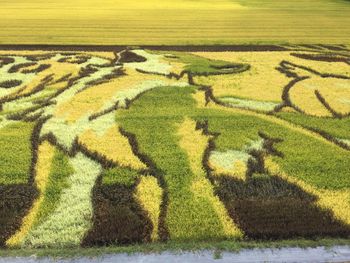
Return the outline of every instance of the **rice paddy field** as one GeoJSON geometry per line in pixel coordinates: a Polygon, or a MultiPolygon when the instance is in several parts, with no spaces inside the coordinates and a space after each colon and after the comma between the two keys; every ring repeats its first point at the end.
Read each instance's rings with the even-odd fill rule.
{"type": "Polygon", "coordinates": [[[78,0],[74,1],[64,0],[0,0],[0,44],[33,44],[116,45],[142,45],[235,44],[250,43],[339,44],[350,43],[350,5],[348,0],[286,0],[282,1],[272,0],[150,0],[135,1],[115,0],[78,0]]]}
{"type": "MultiPolygon", "coordinates": [[[[1,50],[0,56],[0,247],[15,249],[100,247],[175,242],[263,242],[291,240],[350,239],[350,48],[345,45],[323,45],[270,46],[269,50],[251,46],[242,46],[241,50],[227,51],[199,48],[191,50],[153,50],[132,48],[110,51],[46,50],[1,50]]],[[[7,2],[8,9],[17,2],[7,2]]],[[[335,8],[341,4],[333,1],[335,8]]],[[[218,8],[226,3],[221,0],[218,8]]]]}
{"type": "Polygon", "coordinates": [[[201,249],[228,250],[256,247],[302,246],[350,244],[350,0],[162,0],[123,1],[119,0],[11,0],[0,0],[0,255],[60,254],[64,256],[76,253],[96,255],[96,253],[201,249]]]}

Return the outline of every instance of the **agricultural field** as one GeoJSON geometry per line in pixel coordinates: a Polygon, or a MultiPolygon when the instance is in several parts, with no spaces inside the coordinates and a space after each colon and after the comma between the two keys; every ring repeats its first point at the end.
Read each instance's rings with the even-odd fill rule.
{"type": "Polygon", "coordinates": [[[344,45],[312,45],[294,46],[273,46],[264,50],[251,46],[244,46],[234,51],[206,50],[152,50],[133,48],[108,52],[97,49],[92,51],[1,50],[0,57],[0,248],[61,248],[115,246],[145,243],[216,241],[259,241],[350,237],[350,48],[344,45]]]}
{"type": "Polygon", "coordinates": [[[0,0],[0,44],[87,45],[150,45],[225,44],[270,43],[279,44],[283,43],[306,44],[337,44],[350,43],[350,7],[349,0],[201,0],[142,0],[136,1],[114,0],[29,0],[0,0]]]}

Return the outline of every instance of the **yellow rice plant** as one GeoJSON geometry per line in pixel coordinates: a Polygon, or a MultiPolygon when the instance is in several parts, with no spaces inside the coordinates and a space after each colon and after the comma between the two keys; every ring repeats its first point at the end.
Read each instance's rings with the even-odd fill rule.
{"type": "Polygon", "coordinates": [[[146,168],[146,165],[139,160],[133,153],[131,147],[127,138],[122,136],[117,125],[115,125],[107,129],[103,135],[99,135],[91,129],[84,132],[79,138],[79,142],[86,146],[90,151],[97,152],[109,160],[113,161],[122,166],[126,167],[130,167],[137,170],[146,168]]]}
{"type": "MultiPolygon", "coordinates": [[[[14,92],[7,97],[11,98],[28,94],[33,91],[41,84],[43,79],[48,76],[52,74],[53,74],[54,81],[59,79],[68,74],[72,74],[72,76],[77,76],[80,68],[77,64],[65,63],[61,63],[50,60],[44,60],[46,61],[41,61],[40,65],[41,64],[49,64],[52,66],[51,67],[41,72],[37,73],[29,84],[22,88],[25,88],[19,92],[14,92]]],[[[50,86],[50,88],[57,89],[59,89],[65,87],[61,84],[54,86],[50,86]]],[[[39,64],[38,65],[29,67],[25,69],[27,69],[36,68],[39,64]]]]}
{"type": "Polygon", "coordinates": [[[27,234],[30,230],[33,224],[37,218],[37,214],[44,199],[44,195],[50,172],[51,165],[54,154],[54,148],[49,142],[45,141],[39,146],[38,153],[38,158],[35,170],[36,170],[36,174],[35,181],[37,187],[39,191],[39,197],[35,201],[32,206],[29,212],[24,218],[20,229],[12,236],[6,242],[7,246],[12,247],[16,247],[20,246],[22,242],[25,238],[27,234]]]}
{"type": "Polygon", "coordinates": [[[62,118],[71,123],[76,121],[82,117],[99,112],[106,104],[110,102],[111,98],[119,92],[126,92],[146,81],[157,80],[163,80],[170,85],[175,82],[175,80],[171,80],[165,77],[139,73],[135,70],[131,69],[126,69],[125,74],[108,82],[90,87],[77,94],[68,101],[57,106],[54,116],[62,118]]]}
{"type": "Polygon", "coordinates": [[[309,79],[299,82],[290,90],[290,97],[293,104],[294,104],[308,114],[318,116],[331,116],[331,114],[320,101],[315,94],[315,91],[318,91],[325,99],[328,104],[337,112],[345,114],[350,112],[350,80],[333,78],[323,78],[316,76],[314,76],[309,79]]]}
{"type": "MultiPolygon", "coordinates": [[[[285,59],[295,64],[304,66],[312,69],[324,74],[328,73],[329,74],[343,75],[348,76],[350,77],[350,66],[347,64],[343,62],[331,62],[321,61],[311,60],[299,58],[293,56],[289,56],[285,59]]],[[[298,53],[306,53],[304,52],[295,52],[298,53]]],[[[313,54],[308,52],[307,52],[307,54],[313,54]]]]}
{"type": "Polygon", "coordinates": [[[181,124],[178,131],[178,135],[180,136],[180,146],[187,154],[190,166],[195,176],[192,185],[193,198],[202,198],[208,200],[214,209],[220,221],[226,236],[238,238],[242,237],[242,232],[229,216],[224,205],[214,193],[213,187],[207,178],[204,170],[202,164],[203,153],[208,145],[208,139],[211,137],[203,135],[201,130],[196,131],[195,129],[196,123],[192,120],[186,118],[181,124]]]}
{"type": "Polygon", "coordinates": [[[149,217],[152,222],[153,228],[151,236],[152,241],[157,241],[159,237],[158,236],[158,229],[160,212],[160,208],[162,200],[162,196],[163,192],[161,187],[159,186],[156,178],[152,176],[142,176],[138,185],[136,189],[135,196],[138,201],[148,214],[149,217]]]}
{"type": "Polygon", "coordinates": [[[290,79],[275,69],[279,64],[283,60],[290,54],[287,52],[195,52],[194,54],[207,58],[239,63],[246,63],[251,65],[251,69],[243,73],[231,75],[223,75],[204,77],[196,77],[195,82],[206,85],[211,85],[215,96],[218,97],[228,96],[251,99],[261,101],[280,102],[283,87],[289,83],[290,79]]]}

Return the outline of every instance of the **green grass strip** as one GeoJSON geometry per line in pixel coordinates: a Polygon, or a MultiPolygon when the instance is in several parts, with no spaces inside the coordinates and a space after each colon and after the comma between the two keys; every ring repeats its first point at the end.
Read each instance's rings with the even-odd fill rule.
{"type": "Polygon", "coordinates": [[[31,138],[34,125],[33,123],[18,122],[16,123],[10,124],[0,129],[0,164],[0,184],[20,184],[22,183],[27,184],[28,180],[31,163],[32,155],[31,148],[31,138]]]}

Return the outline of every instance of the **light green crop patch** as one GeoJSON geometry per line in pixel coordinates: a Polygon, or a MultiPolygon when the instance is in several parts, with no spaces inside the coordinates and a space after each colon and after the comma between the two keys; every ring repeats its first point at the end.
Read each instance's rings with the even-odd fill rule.
{"type": "Polygon", "coordinates": [[[346,139],[339,139],[340,141],[344,143],[350,147],[350,140],[346,139]]]}
{"type": "Polygon", "coordinates": [[[163,63],[165,62],[160,60],[164,59],[164,55],[159,55],[150,53],[143,50],[133,50],[134,53],[147,59],[145,62],[125,63],[125,67],[128,68],[136,69],[144,71],[150,73],[154,73],[167,75],[172,72],[171,71],[172,67],[169,63],[163,63]]]}
{"type": "Polygon", "coordinates": [[[234,170],[235,168],[235,163],[236,161],[240,161],[246,164],[251,156],[248,153],[240,151],[228,150],[230,151],[222,152],[216,151],[212,151],[210,155],[209,162],[216,166],[220,167],[226,171],[234,170]]]}
{"type": "Polygon", "coordinates": [[[31,231],[31,235],[27,237],[26,247],[71,247],[79,245],[84,235],[91,228],[91,220],[93,213],[91,195],[93,187],[97,178],[101,171],[101,167],[96,163],[79,152],[74,158],[70,159],[70,163],[74,169],[74,173],[72,173],[68,179],[68,183],[69,187],[64,189],[61,195],[59,203],[54,210],[44,222],[31,231]]]}
{"type": "Polygon", "coordinates": [[[230,173],[236,169],[237,162],[242,163],[247,166],[249,160],[255,158],[249,153],[252,151],[259,151],[263,150],[264,139],[260,139],[258,140],[252,141],[248,144],[244,146],[241,150],[228,150],[223,152],[215,150],[210,152],[209,163],[215,167],[219,167],[222,172],[230,173]]]}
{"type": "MultiPolygon", "coordinates": [[[[36,219],[31,228],[35,232],[38,227],[45,222],[48,217],[52,214],[60,203],[61,195],[64,190],[65,189],[70,187],[68,180],[70,175],[74,174],[74,170],[69,161],[68,157],[62,152],[56,149],[54,155],[48,180],[46,191],[44,193],[44,198],[37,215],[36,219]]],[[[30,230],[29,232],[24,240],[22,246],[30,246],[31,240],[33,238],[33,234],[30,230]]]]}
{"type": "Polygon", "coordinates": [[[230,106],[241,108],[245,108],[253,110],[262,111],[272,111],[277,105],[278,107],[278,103],[268,102],[259,101],[253,100],[244,99],[229,97],[223,97],[218,99],[223,102],[228,104],[230,106]]]}

